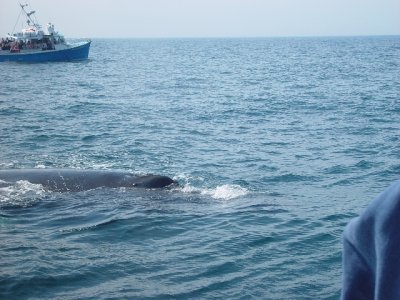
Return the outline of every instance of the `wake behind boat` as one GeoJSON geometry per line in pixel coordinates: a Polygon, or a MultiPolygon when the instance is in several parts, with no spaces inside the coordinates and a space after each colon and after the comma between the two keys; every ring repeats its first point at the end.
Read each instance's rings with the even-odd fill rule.
{"type": "Polygon", "coordinates": [[[70,43],[66,42],[64,36],[55,30],[53,24],[48,23],[45,32],[34,18],[35,11],[26,11],[27,4],[20,4],[21,8],[21,13],[25,14],[27,26],[20,31],[14,34],[8,34],[7,38],[2,38],[0,44],[1,48],[0,53],[0,62],[5,61],[32,62],[41,62],[64,61],[80,60],[87,59],[91,42],[90,40],[74,43],[70,43]]]}

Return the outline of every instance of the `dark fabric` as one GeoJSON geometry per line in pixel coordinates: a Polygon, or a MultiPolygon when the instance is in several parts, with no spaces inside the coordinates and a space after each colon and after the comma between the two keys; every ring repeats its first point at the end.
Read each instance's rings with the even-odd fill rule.
{"type": "Polygon", "coordinates": [[[350,222],[345,229],[343,239],[343,258],[342,299],[400,299],[400,181],[396,181],[375,199],[371,203],[361,215],[350,222]]]}

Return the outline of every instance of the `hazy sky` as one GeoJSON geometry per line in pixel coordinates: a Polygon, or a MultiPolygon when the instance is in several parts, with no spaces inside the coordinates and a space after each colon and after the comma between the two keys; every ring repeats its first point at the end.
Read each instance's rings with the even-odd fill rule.
{"type": "MultiPolygon", "coordinates": [[[[140,0],[29,0],[30,8],[36,10],[36,17],[42,25],[52,21],[57,29],[68,37],[209,37],[308,36],[367,35],[400,35],[400,0],[140,0]]],[[[0,0],[0,37],[13,30],[20,11],[19,0],[0,0]]],[[[16,24],[16,30],[21,29],[22,24],[22,19],[16,24]]]]}

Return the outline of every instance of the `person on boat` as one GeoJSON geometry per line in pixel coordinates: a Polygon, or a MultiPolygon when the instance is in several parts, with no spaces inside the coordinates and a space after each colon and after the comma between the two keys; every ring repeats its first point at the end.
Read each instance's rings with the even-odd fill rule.
{"type": "Polygon", "coordinates": [[[21,50],[24,48],[25,44],[26,43],[22,40],[19,40],[18,44],[18,48],[21,50]]]}
{"type": "Polygon", "coordinates": [[[4,39],[3,37],[2,39],[1,46],[1,50],[10,50],[11,48],[11,44],[8,38],[4,39]]]}
{"type": "Polygon", "coordinates": [[[341,299],[344,300],[350,299],[354,300],[361,299],[400,299],[400,180],[395,182],[376,198],[371,203],[360,216],[352,220],[346,227],[343,237],[343,270],[341,299]]]}
{"type": "Polygon", "coordinates": [[[20,52],[19,44],[18,42],[14,42],[11,47],[10,52],[13,53],[20,52]]]}

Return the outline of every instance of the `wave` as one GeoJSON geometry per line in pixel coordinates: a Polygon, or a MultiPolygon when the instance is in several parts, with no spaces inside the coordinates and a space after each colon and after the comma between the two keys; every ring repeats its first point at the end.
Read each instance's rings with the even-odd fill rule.
{"type": "Polygon", "coordinates": [[[301,175],[290,173],[286,173],[284,174],[275,176],[265,177],[263,179],[264,181],[269,182],[285,182],[283,183],[296,182],[308,181],[311,182],[316,181],[317,179],[315,176],[301,175]]]}
{"type": "Polygon", "coordinates": [[[83,231],[87,231],[96,230],[100,228],[105,226],[114,225],[114,224],[124,220],[125,219],[119,219],[114,217],[110,217],[103,220],[100,220],[90,221],[87,223],[80,223],[79,226],[74,226],[63,229],[60,230],[61,233],[65,233],[66,234],[79,232],[83,231]]]}

